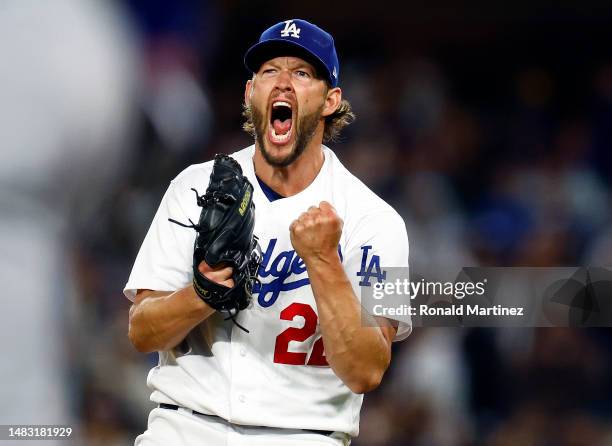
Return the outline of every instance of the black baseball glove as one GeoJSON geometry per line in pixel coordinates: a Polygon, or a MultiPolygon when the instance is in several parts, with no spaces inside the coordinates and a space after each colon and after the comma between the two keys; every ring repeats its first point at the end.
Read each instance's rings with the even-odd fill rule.
{"type": "Polygon", "coordinates": [[[193,259],[193,285],[196,292],[208,305],[217,310],[228,314],[228,318],[233,320],[243,330],[248,331],[234,320],[236,315],[247,307],[251,301],[253,285],[257,280],[257,273],[261,260],[261,251],[257,239],[253,234],[255,219],[255,209],[253,201],[253,186],[243,174],[240,166],[231,156],[216,154],[209,184],[205,194],[200,196],[195,188],[191,188],[196,194],[197,204],[202,208],[197,225],[190,220],[191,225],[187,225],[172,219],[168,220],[184,227],[193,228],[197,233],[195,241],[193,259]],[[229,266],[233,268],[233,279],[235,285],[231,288],[211,281],[200,272],[198,267],[203,260],[211,267],[229,266]]]}

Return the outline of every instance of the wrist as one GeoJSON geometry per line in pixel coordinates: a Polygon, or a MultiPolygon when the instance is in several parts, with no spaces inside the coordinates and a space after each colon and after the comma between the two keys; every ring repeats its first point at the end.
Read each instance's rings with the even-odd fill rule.
{"type": "Polygon", "coordinates": [[[191,300],[193,303],[193,309],[194,313],[198,315],[203,314],[208,315],[215,311],[205,300],[198,292],[196,289],[196,283],[192,280],[192,284],[187,288],[191,296],[191,300]]]}
{"type": "Polygon", "coordinates": [[[309,268],[321,268],[319,267],[327,268],[337,266],[341,266],[341,260],[338,251],[334,249],[324,252],[318,253],[303,259],[308,269],[309,268]]]}

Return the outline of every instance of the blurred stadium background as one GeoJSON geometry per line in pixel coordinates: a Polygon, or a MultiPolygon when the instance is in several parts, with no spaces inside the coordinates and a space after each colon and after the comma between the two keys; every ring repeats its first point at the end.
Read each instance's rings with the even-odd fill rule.
{"type": "MultiPolygon", "coordinates": [[[[4,301],[3,338],[21,345],[2,357],[2,403],[21,398],[30,380],[41,380],[40,389],[56,384],[55,407],[39,392],[8,414],[0,412],[0,422],[44,422],[51,406],[80,429],[84,445],[129,445],[145,427],[150,407],[144,379],[158,356],[137,354],[127,339],[128,303],[121,292],[138,249],[168,182],[189,164],[210,159],[216,152],[231,152],[252,143],[240,129],[243,86],[249,75],[242,63],[243,54],[266,26],[296,16],[313,21],[334,34],[341,62],[341,86],[359,118],[332,147],[349,169],[401,212],[407,223],[413,268],[484,266],[567,266],[612,264],[611,176],[612,168],[612,5],[608,2],[477,2],[465,7],[449,1],[423,4],[371,2],[362,6],[351,2],[261,3],[244,1],[132,0],[109,2],[62,0],[48,2],[26,0],[5,2],[0,9],[3,62],[0,79],[3,152],[0,170],[4,283],[32,281],[32,269],[49,267],[34,255],[40,249],[29,234],[56,241],[57,271],[49,271],[54,299],[15,313],[23,288],[4,301]],[[14,230],[33,225],[20,244],[14,230]],[[30,271],[6,272],[20,262],[30,271]]],[[[612,332],[608,329],[428,329],[416,329],[410,338],[394,347],[394,360],[381,388],[365,397],[358,446],[482,446],[587,446],[612,444],[612,332]]]]}

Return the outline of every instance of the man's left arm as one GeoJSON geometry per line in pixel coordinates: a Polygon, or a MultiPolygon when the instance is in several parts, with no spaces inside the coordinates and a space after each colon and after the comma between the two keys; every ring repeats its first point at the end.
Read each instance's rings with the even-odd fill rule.
{"type": "Polygon", "coordinates": [[[391,344],[396,334],[397,329],[389,320],[382,318],[374,318],[363,309],[344,270],[338,251],[338,245],[342,231],[343,222],[329,203],[323,201],[319,207],[312,207],[291,224],[290,229],[292,243],[298,255],[304,260],[317,306],[326,359],[337,376],[355,393],[363,393],[376,389],[389,365],[391,357],[391,344]]]}

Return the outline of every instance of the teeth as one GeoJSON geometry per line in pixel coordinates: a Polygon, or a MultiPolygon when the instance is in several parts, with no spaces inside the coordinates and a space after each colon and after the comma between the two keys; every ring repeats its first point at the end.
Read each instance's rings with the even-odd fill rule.
{"type": "Polygon", "coordinates": [[[273,108],[275,108],[283,106],[287,107],[290,109],[291,109],[291,105],[289,103],[282,101],[278,101],[273,103],[273,108]]]}
{"type": "Polygon", "coordinates": [[[272,126],[271,131],[272,135],[276,143],[281,143],[285,142],[290,139],[289,138],[291,134],[292,130],[290,129],[286,134],[282,135],[277,135],[273,127],[272,126]]]}

